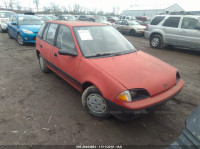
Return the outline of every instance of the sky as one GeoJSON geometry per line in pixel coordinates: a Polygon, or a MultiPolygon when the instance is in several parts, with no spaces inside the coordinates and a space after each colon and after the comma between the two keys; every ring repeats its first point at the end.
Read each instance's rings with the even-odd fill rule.
{"type": "MultiPolygon", "coordinates": [[[[166,7],[176,3],[180,5],[184,10],[189,11],[200,11],[200,6],[199,8],[200,2],[199,0],[39,0],[40,2],[40,9],[41,9],[45,6],[50,6],[51,3],[55,3],[59,5],[60,6],[64,6],[68,7],[68,5],[74,6],[73,5],[76,3],[81,5],[81,6],[93,9],[97,8],[97,10],[101,10],[107,12],[112,12],[114,6],[115,7],[119,7],[120,9],[120,11],[127,9],[133,9],[138,7],[142,7],[145,9],[151,8],[152,6],[153,5],[157,7],[159,10],[159,7],[162,7],[166,5],[166,7]]],[[[34,8],[35,7],[32,2],[34,1],[32,0],[17,0],[20,1],[22,7],[30,7],[34,8]]],[[[0,0],[0,5],[3,5],[1,1],[3,0],[0,0]]]]}

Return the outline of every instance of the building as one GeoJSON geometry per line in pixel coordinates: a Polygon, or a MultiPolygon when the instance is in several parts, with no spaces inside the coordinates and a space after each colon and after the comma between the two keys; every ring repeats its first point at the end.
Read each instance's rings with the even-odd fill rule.
{"type": "Polygon", "coordinates": [[[175,4],[173,5],[168,6],[164,5],[150,6],[144,6],[146,7],[142,6],[143,7],[139,6],[138,6],[131,10],[124,10],[122,13],[122,15],[133,16],[144,16],[151,17],[149,18],[156,16],[154,15],[165,14],[169,14],[173,12],[182,12],[185,10],[178,5],[179,4],[175,4]]]}

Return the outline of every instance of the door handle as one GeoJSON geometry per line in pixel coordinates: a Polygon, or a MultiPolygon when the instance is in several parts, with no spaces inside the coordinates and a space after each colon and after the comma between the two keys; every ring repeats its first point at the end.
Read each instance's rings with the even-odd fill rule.
{"type": "Polygon", "coordinates": [[[54,56],[57,57],[57,53],[54,53],[54,56]]]}
{"type": "Polygon", "coordinates": [[[44,48],[42,47],[44,46],[40,45],[41,48],[44,48]]]}

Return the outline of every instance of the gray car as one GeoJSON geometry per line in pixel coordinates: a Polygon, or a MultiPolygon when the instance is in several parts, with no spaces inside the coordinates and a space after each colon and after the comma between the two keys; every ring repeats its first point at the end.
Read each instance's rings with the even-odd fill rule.
{"type": "Polygon", "coordinates": [[[200,51],[200,16],[196,16],[178,15],[161,15],[154,17],[150,24],[148,25],[147,30],[146,32],[145,30],[145,37],[149,39],[150,41],[150,46],[153,48],[159,48],[163,45],[169,45],[181,47],[188,48],[195,50],[200,51]]]}

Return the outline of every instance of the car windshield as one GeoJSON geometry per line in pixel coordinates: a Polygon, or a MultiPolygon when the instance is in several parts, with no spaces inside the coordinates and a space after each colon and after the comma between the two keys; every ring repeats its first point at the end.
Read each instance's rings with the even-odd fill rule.
{"type": "Polygon", "coordinates": [[[82,27],[74,27],[74,30],[80,47],[82,52],[83,56],[88,58],[93,57],[104,56],[104,55],[108,56],[112,56],[126,54],[131,53],[137,51],[131,43],[122,35],[114,28],[111,26],[84,26],[82,27]]]}
{"type": "Polygon", "coordinates": [[[139,25],[139,23],[134,21],[130,21],[129,24],[132,25],[139,25]]]}
{"type": "Polygon", "coordinates": [[[14,15],[16,14],[12,12],[0,12],[0,18],[9,18],[14,15]]]}
{"type": "Polygon", "coordinates": [[[19,16],[18,19],[20,25],[42,25],[43,23],[43,22],[39,17],[35,16],[19,16]]]}

